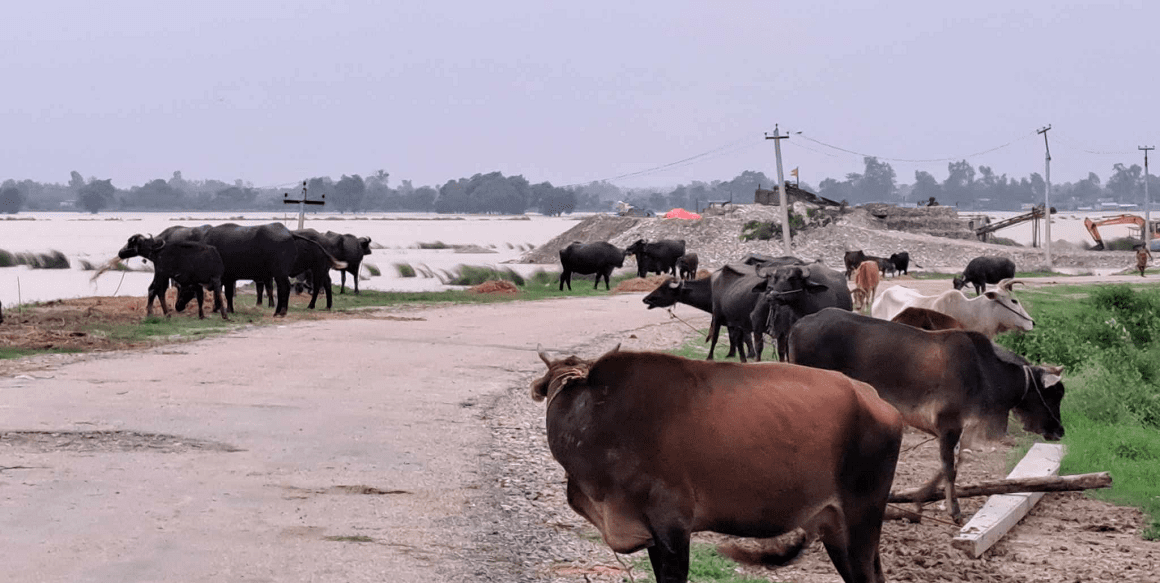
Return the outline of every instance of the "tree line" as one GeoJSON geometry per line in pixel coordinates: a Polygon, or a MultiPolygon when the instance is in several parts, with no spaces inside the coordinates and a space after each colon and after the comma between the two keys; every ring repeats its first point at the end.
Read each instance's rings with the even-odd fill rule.
{"type": "MultiPolygon", "coordinates": [[[[752,203],[756,188],[774,188],[775,182],[759,171],[746,170],[730,180],[699,181],[668,187],[624,189],[605,181],[559,187],[548,182],[532,183],[521,175],[509,176],[494,172],[450,180],[440,186],[414,186],[409,179],[392,186],[388,171],[378,170],[366,176],[314,177],[293,188],[257,188],[243,181],[187,180],[176,170],[169,179],[155,179],[138,186],[118,187],[110,179],[86,178],[74,170],[67,183],[41,183],[30,180],[7,179],[0,183],[0,212],[73,210],[95,213],[103,211],[167,211],[182,210],[227,211],[284,211],[284,199],[300,199],[304,185],[308,199],[325,199],[325,210],[342,212],[413,212],[520,214],[531,210],[554,216],[578,211],[595,212],[611,211],[619,200],[659,214],[676,207],[699,211],[712,202],[752,203]]],[[[948,177],[940,183],[928,172],[916,170],[913,183],[899,184],[890,163],[866,156],[863,172],[847,174],[844,180],[826,178],[814,187],[805,182],[799,186],[829,199],[853,205],[878,202],[907,205],[935,202],[968,210],[1014,210],[1043,202],[1046,183],[1037,172],[1021,179],[996,174],[987,166],[972,167],[966,160],[948,163],[948,177]]],[[[1098,208],[1101,202],[1142,203],[1144,179],[1142,166],[1115,163],[1106,182],[1093,172],[1081,181],[1052,185],[1052,205],[1058,209],[1098,208]]],[[[1160,199],[1160,178],[1149,176],[1149,189],[1160,199]]]]}

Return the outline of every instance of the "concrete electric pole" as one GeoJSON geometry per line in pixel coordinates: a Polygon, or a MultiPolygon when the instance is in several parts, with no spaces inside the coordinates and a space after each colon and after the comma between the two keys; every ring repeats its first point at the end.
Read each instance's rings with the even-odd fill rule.
{"type": "Polygon", "coordinates": [[[284,193],[284,204],[298,204],[299,208],[298,225],[297,229],[302,230],[304,226],[304,213],[305,205],[325,205],[325,195],[320,196],[323,200],[312,201],[307,199],[307,181],[304,180],[302,184],[302,192],[301,199],[288,199],[288,193],[284,193]]]}
{"type": "Polygon", "coordinates": [[[1151,146],[1141,146],[1137,149],[1144,151],[1144,193],[1145,199],[1144,210],[1145,216],[1144,231],[1142,235],[1145,247],[1150,250],[1150,241],[1152,237],[1152,230],[1150,218],[1150,204],[1148,184],[1149,180],[1148,161],[1148,152],[1156,148],[1151,146]]]}
{"type": "Polygon", "coordinates": [[[777,168],[777,173],[780,205],[782,210],[783,252],[786,255],[791,254],[791,244],[788,199],[785,187],[781,154],[780,143],[780,139],[788,139],[789,135],[780,135],[777,124],[775,124],[775,130],[772,136],[766,133],[765,139],[773,139],[775,142],[775,149],[777,168]]]}
{"type": "Polygon", "coordinates": [[[1045,227],[1044,231],[1045,249],[1045,260],[1048,268],[1052,267],[1051,242],[1051,216],[1050,193],[1051,188],[1050,175],[1050,162],[1051,160],[1047,137],[1047,133],[1051,128],[1050,124],[1036,132],[1044,135],[1046,156],[1045,159],[1045,206],[1044,211],[1045,227]]]}

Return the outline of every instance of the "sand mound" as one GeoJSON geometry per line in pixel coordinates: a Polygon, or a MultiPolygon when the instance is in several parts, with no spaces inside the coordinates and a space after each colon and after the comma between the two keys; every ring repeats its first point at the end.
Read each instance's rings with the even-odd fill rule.
{"type": "Polygon", "coordinates": [[[470,288],[469,291],[476,293],[507,294],[515,294],[519,293],[518,287],[511,282],[503,280],[491,280],[470,288]]]}
{"type": "Polygon", "coordinates": [[[665,275],[652,275],[645,278],[633,278],[620,282],[612,291],[613,293],[636,292],[650,292],[654,290],[671,276],[665,275]]]}

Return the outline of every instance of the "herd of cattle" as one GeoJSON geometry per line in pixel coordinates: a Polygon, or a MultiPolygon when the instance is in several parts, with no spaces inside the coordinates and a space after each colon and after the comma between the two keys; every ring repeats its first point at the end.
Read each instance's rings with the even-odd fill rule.
{"type": "MultiPolygon", "coordinates": [[[[884,581],[877,543],[905,424],[937,437],[942,468],[923,488],[932,493],[942,482],[950,516],[962,520],[955,492],[955,456],[960,442],[975,438],[996,439],[1004,434],[1012,411],[1028,430],[1053,441],[1061,438],[1062,367],[1037,365],[991,341],[1004,331],[1031,330],[1035,322],[1013,295],[1015,266],[1008,258],[974,258],[948,291],[931,297],[898,285],[874,298],[880,275],[906,273],[911,259],[904,251],[885,258],[846,253],[846,274],[792,257],[749,256],[702,279],[675,278],[676,259],[686,257],[684,241],[639,241],[624,251],[607,243],[573,244],[561,252],[561,288],[571,272],[607,274],[629,254],[636,254],[639,276],[652,271],[674,274],[642,300],[650,309],[683,303],[711,313],[709,361],[721,326],[727,327],[731,348],[742,363],[700,362],[659,354],[614,351],[592,361],[573,356],[555,361],[540,352],[549,372],[532,384],[532,398],[547,401],[547,429],[551,453],[566,471],[568,500],[573,509],[595,525],[615,552],[631,552],[647,547],[658,582],[686,581],[690,534],[705,530],[746,537],[771,537],[799,528],[818,533],[843,581],[884,581]],[[774,338],[782,364],[746,365],[747,357],[760,358],[765,335],[774,338]],[[870,309],[869,317],[854,311],[854,295],[870,309]],[[968,284],[976,286],[973,299],[959,291],[968,284]],[[855,278],[854,294],[846,281],[855,278]]],[[[734,558],[771,564],[787,559],[733,549],[734,558]]]]}
{"type": "Polygon", "coordinates": [[[262,289],[266,290],[271,306],[274,306],[274,290],[276,284],[277,300],[274,316],[284,316],[287,312],[292,278],[311,289],[312,297],[308,307],[314,310],[320,289],[326,291],[326,309],[332,308],[331,269],[341,270],[340,293],[345,292],[346,273],[352,274],[352,289],[358,294],[359,269],[364,256],[370,254],[370,238],[332,232],[320,233],[313,229],[290,230],[281,223],[251,226],[227,224],[192,227],[176,226],[167,228],[155,237],[138,234],[132,235],[117,255],[122,259],[140,256],[154,263],[154,278],[148,289],[146,313],[152,315],[154,298],[159,299],[163,313],[169,314],[165,294],[172,279],[179,291],[174,309],[181,312],[191,299],[197,298],[199,317],[204,318],[204,288],[213,291],[214,307],[225,318],[234,311],[233,300],[237,280],[254,280],[258,291],[258,306],[262,301],[262,289]]]}

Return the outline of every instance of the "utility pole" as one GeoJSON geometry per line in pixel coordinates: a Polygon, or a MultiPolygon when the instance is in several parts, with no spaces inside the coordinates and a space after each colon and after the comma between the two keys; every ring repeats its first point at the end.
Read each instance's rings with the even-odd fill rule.
{"type": "Polygon", "coordinates": [[[1045,256],[1046,264],[1048,268],[1052,267],[1051,242],[1051,216],[1050,193],[1051,188],[1050,175],[1050,162],[1051,160],[1047,137],[1047,131],[1051,129],[1050,125],[1036,131],[1043,135],[1045,140],[1045,149],[1046,153],[1045,162],[1045,198],[1044,213],[1045,221],[1044,226],[1045,256]]]}
{"type": "Polygon", "coordinates": [[[325,194],[321,195],[323,200],[312,201],[314,200],[307,200],[307,181],[304,180],[302,184],[302,192],[301,199],[288,199],[288,193],[284,193],[284,204],[299,204],[298,230],[302,230],[304,226],[304,213],[305,205],[324,205],[325,194]]]}
{"type": "Polygon", "coordinates": [[[765,139],[773,139],[775,142],[779,196],[780,205],[782,210],[783,252],[788,256],[791,251],[791,244],[788,199],[785,187],[783,172],[780,143],[780,139],[789,139],[788,135],[780,135],[777,124],[775,124],[775,130],[772,136],[766,133],[765,139]]]}
{"type": "Polygon", "coordinates": [[[1144,179],[1144,188],[1145,204],[1144,208],[1145,218],[1143,240],[1146,249],[1150,249],[1150,241],[1152,237],[1152,230],[1150,218],[1150,202],[1148,186],[1149,179],[1148,162],[1148,152],[1156,148],[1153,146],[1141,146],[1137,149],[1144,151],[1144,168],[1145,172],[1144,179]]]}

